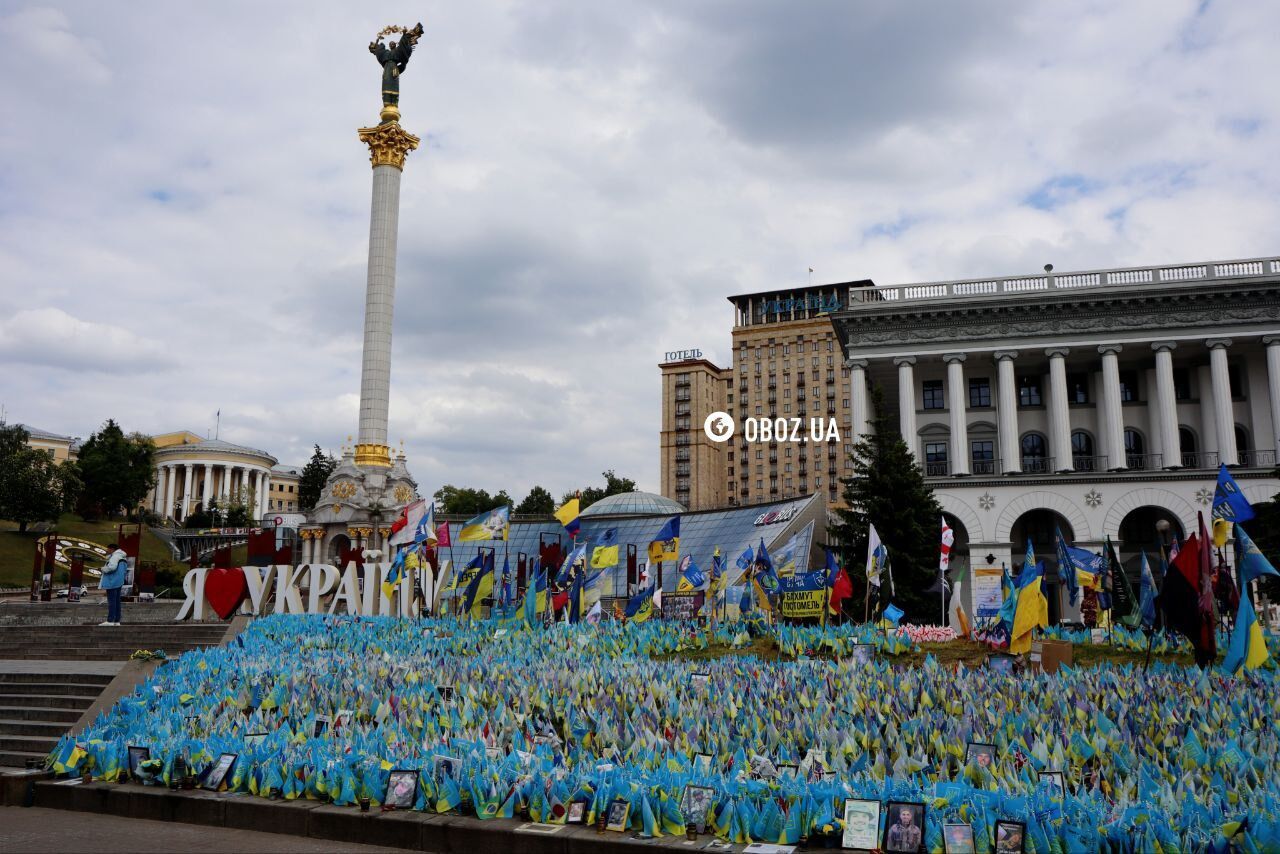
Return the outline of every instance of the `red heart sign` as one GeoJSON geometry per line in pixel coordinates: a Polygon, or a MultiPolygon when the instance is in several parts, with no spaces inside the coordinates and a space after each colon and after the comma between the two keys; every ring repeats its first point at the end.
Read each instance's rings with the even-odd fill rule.
{"type": "Polygon", "coordinates": [[[205,598],[221,619],[226,620],[233,616],[248,594],[247,583],[242,568],[214,568],[207,572],[204,589],[205,598]]]}

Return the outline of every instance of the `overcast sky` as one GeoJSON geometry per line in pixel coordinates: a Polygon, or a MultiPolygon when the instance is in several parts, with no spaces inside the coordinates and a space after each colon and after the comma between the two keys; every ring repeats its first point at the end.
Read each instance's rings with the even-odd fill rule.
{"type": "Polygon", "coordinates": [[[730,358],[731,294],[803,284],[871,278],[879,284],[1036,271],[1049,261],[1062,270],[1277,254],[1280,3],[1159,0],[1041,5],[1018,2],[528,2],[145,2],[7,3],[0,8],[0,400],[10,420],[82,437],[113,416],[128,430],[209,432],[221,408],[221,436],[301,464],[315,442],[334,451],[356,430],[370,193],[369,160],[354,131],[377,121],[381,72],[365,46],[385,24],[423,22],[426,31],[402,81],[402,125],[424,139],[403,173],[390,421],[391,443],[403,439],[424,495],[446,482],[522,494],[535,482],[559,495],[613,468],[658,491],[659,363],[665,350],[697,347],[722,364],[730,358]]]}

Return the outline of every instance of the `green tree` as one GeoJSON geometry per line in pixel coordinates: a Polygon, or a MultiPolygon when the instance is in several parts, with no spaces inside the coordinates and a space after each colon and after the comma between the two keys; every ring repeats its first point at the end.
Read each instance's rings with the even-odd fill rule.
{"type": "Polygon", "coordinates": [[[501,490],[494,496],[483,489],[460,487],[447,484],[440,487],[433,495],[438,512],[446,514],[467,515],[476,515],[506,504],[514,503],[505,490],[501,490]]]}
{"type": "Polygon", "coordinates": [[[299,486],[299,507],[304,513],[314,509],[329,477],[338,464],[337,459],[331,454],[327,454],[316,444],[311,458],[301,470],[299,486]]]}
{"type": "MultiPolygon", "coordinates": [[[[855,584],[855,596],[864,595],[866,576],[856,569],[865,566],[869,524],[874,524],[882,542],[888,548],[896,592],[892,600],[914,620],[936,620],[939,609],[936,595],[923,592],[936,581],[939,556],[941,507],[924,481],[922,470],[897,431],[884,414],[879,389],[873,391],[871,432],[858,438],[852,451],[853,475],[842,480],[845,508],[836,511],[839,522],[831,528],[832,537],[838,542],[842,560],[855,584]]],[[[888,578],[882,579],[882,597],[889,597],[888,578]]]]}
{"type": "Polygon", "coordinates": [[[122,510],[128,513],[136,509],[154,485],[156,477],[153,464],[154,446],[150,438],[138,433],[126,435],[113,420],[108,420],[100,431],[91,436],[81,447],[77,464],[84,485],[81,504],[82,510],[90,515],[102,514],[110,516],[122,510]]]}
{"type": "MultiPolygon", "coordinates": [[[[605,480],[605,487],[586,487],[580,491],[580,509],[585,509],[592,504],[604,498],[612,495],[635,491],[636,487],[635,481],[631,479],[617,476],[612,468],[602,473],[605,480]]],[[[567,492],[562,499],[562,503],[569,501],[575,496],[575,492],[567,492]]]]}
{"type": "Polygon", "coordinates": [[[544,515],[553,513],[555,509],[554,499],[550,492],[536,484],[519,505],[515,507],[514,512],[520,514],[527,514],[532,515],[539,514],[544,515]]]}
{"type": "Polygon", "coordinates": [[[68,461],[56,463],[50,454],[27,446],[28,433],[19,426],[8,427],[0,422],[0,517],[19,523],[19,532],[26,532],[29,523],[43,521],[56,521],[59,516],[73,506],[82,486],[75,464],[68,461]]]}

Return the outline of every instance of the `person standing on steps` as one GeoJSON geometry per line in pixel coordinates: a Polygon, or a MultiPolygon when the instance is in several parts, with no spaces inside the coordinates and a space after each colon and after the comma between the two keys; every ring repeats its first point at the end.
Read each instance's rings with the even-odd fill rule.
{"type": "Polygon", "coordinates": [[[104,626],[121,626],[121,596],[127,568],[127,555],[115,542],[108,545],[109,554],[103,566],[99,587],[106,592],[108,607],[107,620],[99,625],[104,626]]]}

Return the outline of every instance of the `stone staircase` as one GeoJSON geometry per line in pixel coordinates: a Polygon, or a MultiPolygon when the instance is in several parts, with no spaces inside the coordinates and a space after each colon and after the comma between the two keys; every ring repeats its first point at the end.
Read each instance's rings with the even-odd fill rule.
{"type": "Polygon", "coordinates": [[[76,723],[114,677],[110,672],[30,672],[8,673],[0,672],[0,766],[23,766],[29,758],[41,763],[63,734],[76,723]]]}
{"type": "Polygon", "coordinates": [[[101,661],[126,661],[137,650],[163,650],[170,659],[189,650],[220,645],[228,627],[221,623],[126,623],[118,627],[105,627],[93,625],[40,625],[22,624],[0,625],[0,660],[101,661]]]}

